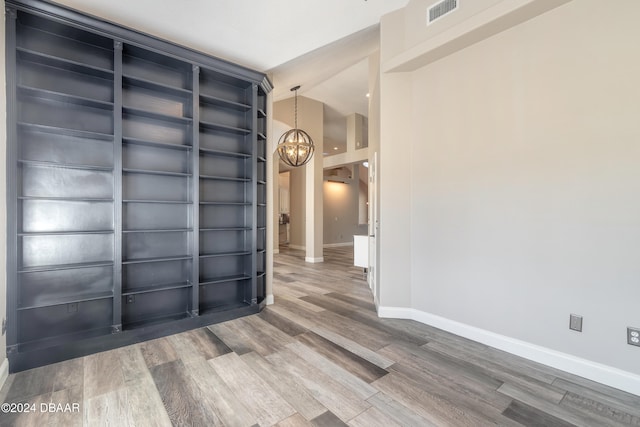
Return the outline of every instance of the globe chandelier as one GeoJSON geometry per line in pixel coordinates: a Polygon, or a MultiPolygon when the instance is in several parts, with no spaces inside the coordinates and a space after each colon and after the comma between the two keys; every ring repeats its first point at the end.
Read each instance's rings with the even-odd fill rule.
{"type": "Polygon", "coordinates": [[[299,167],[304,165],[310,161],[315,151],[315,147],[312,139],[307,132],[297,127],[297,91],[301,86],[295,86],[290,90],[295,92],[294,99],[294,128],[287,131],[279,138],[277,149],[279,156],[283,162],[292,167],[299,167]]]}

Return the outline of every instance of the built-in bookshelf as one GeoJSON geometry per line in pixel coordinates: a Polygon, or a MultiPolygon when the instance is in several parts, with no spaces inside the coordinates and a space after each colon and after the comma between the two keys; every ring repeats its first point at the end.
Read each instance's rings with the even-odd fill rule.
{"type": "Polygon", "coordinates": [[[252,94],[254,85],[242,80],[203,69],[200,71],[199,130],[200,134],[199,155],[199,237],[200,241],[199,264],[199,304],[200,314],[251,302],[251,284],[255,277],[251,261],[252,249],[255,245],[252,239],[252,232],[255,228],[251,216],[253,201],[251,188],[254,181],[252,174],[254,143],[251,115],[253,108],[252,94]]]}
{"type": "Polygon", "coordinates": [[[47,2],[7,0],[8,177],[8,229],[8,307],[7,340],[11,372],[258,311],[263,304],[266,231],[265,145],[266,95],[272,87],[264,75],[47,2]]]}
{"type": "Polygon", "coordinates": [[[150,50],[124,43],[122,49],[122,193],[123,212],[122,233],[122,329],[128,329],[190,317],[192,313],[192,284],[193,196],[193,139],[191,130],[193,126],[193,71],[190,63],[165,56],[150,50]]]}

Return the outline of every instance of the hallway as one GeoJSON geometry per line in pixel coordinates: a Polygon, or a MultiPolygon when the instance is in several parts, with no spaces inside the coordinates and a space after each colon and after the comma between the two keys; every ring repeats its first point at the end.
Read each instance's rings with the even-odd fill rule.
{"type": "Polygon", "coordinates": [[[285,250],[275,256],[274,277],[275,304],[259,314],[155,340],[11,375],[0,395],[2,402],[24,402],[37,405],[35,414],[0,414],[0,425],[65,426],[125,425],[264,426],[342,426],[468,426],[505,425],[583,426],[640,425],[640,398],[516,357],[412,321],[379,319],[360,269],[352,266],[352,247],[325,249],[325,263],[305,264],[301,251],[285,250]],[[40,411],[41,402],[59,404],[80,403],[80,412],[52,413],[40,411]]]}

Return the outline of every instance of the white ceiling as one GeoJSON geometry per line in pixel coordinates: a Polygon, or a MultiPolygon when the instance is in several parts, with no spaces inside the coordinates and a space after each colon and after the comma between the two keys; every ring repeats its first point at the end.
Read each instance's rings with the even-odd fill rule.
{"type": "Polygon", "coordinates": [[[300,84],[299,95],[311,98],[324,103],[324,133],[327,144],[331,144],[331,150],[326,147],[323,151],[335,154],[343,152],[346,148],[346,116],[354,112],[367,116],[368,112],[368,56],[379,48],[379,25],[374,25],[294,59],[271,70],[274,85],[273,98],[277,101],[291,96],[290,88],[300,84]],[[332,150],[333,146],[337,146],[338,150],[332,150]]]}
{"type": "Polygon", "coordinates": [[[409,0],[324,0],[320,1],[302,0],[195,0],[169,1],[143,0],[56,0],[61,4],[152,34],[261,71],[267,71],[302,55],[378,23],[382,15],[406,5],[409,0]]]}
{"type": "Polygon", "coordinates": [[[298,96],[306,96],[325,103],[325,134],[333,140],[346,130],[345,115],[356,112],[367,116],[368,65],[366,58],[379,47],[378,25],[382,15],[405,6],[409,0],[206,0],[161,1],[155,0],[57,0],[56,2],[99,17],[269,74],[274,84],[274,101],[292,96],[291,87],[301,85],[298,96]]]}
{"type": "Polygon", "coordinates": [[[323,151],[331,154],[343,152],[346,148],[345,144],[346,130],[346,116],[355,113],[368,117],[368,72],[369,66],[367,57],[352,66],[340,72],[306,91],[304,95],[325,104],[324,115],[324,136],[333,142],[331,147],[324,147],[323,151]],[[337,145],[339,150],[334,150],[337,145]]]}

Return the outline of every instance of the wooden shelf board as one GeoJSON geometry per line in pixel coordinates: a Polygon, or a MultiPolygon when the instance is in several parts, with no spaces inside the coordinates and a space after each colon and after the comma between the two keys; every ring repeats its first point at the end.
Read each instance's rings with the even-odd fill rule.
{"type": "Polygon", "coordinates": [[[216,278],[205,279],[200,281],[199,284],[201,286],[206,286],[211,285],[228,282],[237,281],[250,280],[252,276],[244,275],[237,275],[233,276],[228,276],[216,278]]]}
{"type": "Polygon", "coordinates": [[[182,201],[160,200],[156,200],[134,199],[125,199],[124,198],[123,203],[140,203],[161,204],[194,204],[190,201],[182,201]]]}
{"type": "Polygon", "coordinates": [[[191,124],[193,120],[188,117],[178,116],[174,116],[160,113],[155,111],[147,110],[125,106],[122,106],[123,115],[137,116],[164,122],[171,122],[177,124],[186,125],[191,124]]]}
{"type": "Polygon", "coordinates": [[[25,48],[17,47],[16,51],[18,55],[18,60],[37,63],[39,64],[71,71],[78,73],[87,73],[96,77],[113,80],[114,71],[112,70],[103,68],[47,54],[25,48]]]}
{"type": "Polygon", "coordinates": [[[47,101],[52,101],[77,105],[80,106],[107,110],[113,110],[114,104],[110,102],[84,97],[48,90],[25,86],[17,86],[18,94],[22,96],[26,96],[47,101]]]}
{"type": "Polygon", "coordinates": [[[22,122],[18,122],[18,127],[24,130],[34,131],[42,133],[45,133],[91,139],[95,140],[113,142],[114,138],[113,134],[107,134],[82,130],[67,128],[22,122]]]}
{"type": "Polygon", "coordinates": [[[192,91],[182,88],[168,85],[143,78],[123,73],[123,86],[135,86],[150,90],[162,92],[183,98],[188,98],[192,95],[192,91]]]}
{"type": "Polygon", "coordinates": [[[148,263],[162,262],[182,260],[192,259],[192,255],[180,255],[178,256],[154,257],[147,258],[133,259],[124,259],[122,262],[123,265],[137,264],[148,263]]]}
{"type": "Polygon", "coordinates": [[[204,94],[200,93],[200,102],[202,103],[211,104],[219,106],[226,107],[240,111],[247,111],[251,109],[251,105],[232,101],[217,97],[204,94]]]}
{"type": "Polygon", "coordinates": [[[218,227],[216,228],[200,228],[199,231],[202,232],[206,232],[225,231],[249,231],[253,228],[247,227],[218,227]]]}
{"type": "Polygon", "coordinates": [[[179,313],[176,313],[158,316],[133,321],[127,323],[123,323],[123,330],[128,330],[140,328],[156,324],[179,320],[188,318],[193,317],[187,312],[183,312],[179,313]]]}
{"type": "Polygon", "coordinates": [[[115,232],[112,230],[93,230],[89,231],[65,231],[43,232],[24,232],[16,234],[21,237],[49,236],[60,236],[83,235],[108,234],[112,234],[115,232]]]}
{"type": "Polygon", "coordinates": [[[77,269],[89,268],[110,266],[114,265],[112,261],[106,261],[102,262],[92,262],[72,264],[67,264],[51,265],[30,267],[26,267],[18,270],[18,273],[24,274],[29,273],[51,271],[55,271],[77,269]]]}
{"type": "Polygon", "coordinates": [[[182,232],[191,232],[194,230],[191,228],[179,228],[175,229],[132,229],[122,230],[123,234],[146,233],[159,233],[182,232]]]}
{"type": "Polygon", "coordinates": [[[82,202],[113,202],[114,200],[110,198],[95,198],[73,197],[59,197],[37,196],[18,196],[18,200],[31,200],[54,201],[82,202]]]}
{"type": "Polygon", "coordinates": [[[132,168],[122,168],[123,173],[142,174],[178,177],[190,177],[193,175],[189,173],[174,172],[155,170],[134,169],[132,168]]]}
{"type": "Polygon", "coordinates": [[[251,133],[251,129],[241,128],[213,123],[204,121],[200,121],[200,127],[205,129],[211,129],[209,130],[228,132],[243,135],[247,135],[251,133]]]}
{"type": "Polygon", "coordinates": [[[113,298],[113,291],[106,291],[97,293],[82,295],[77,295],[59,298],[43,299],[40,303],[27,306],[18,307],[17,311],[23,311],[44,308],[53,306],[84,302],[103,299],[113,298]]]}
{"type": "Polygon", "coordinates": [[[241,252],[230,252],[226,253],[210,254],[203,254],[199,255],[199,259],[208,258],[224,257],[237,256],[242,256],[251,255],[251,252],[243,251],[241,252]]]}
{"type": "Polygon", "coordinates": [[[252,180],[249,178],[243,178],[225,177],[221,176],[203,175],[199,175],[200,180],[201,179],[216,180],[228,181],[239,182],[249,182],[252,180]]]}
{"type": "Polygon", "coordinates": [[[188,145],[178,144],[163,142],[152,141],[135,138],[123,137],[122,142],[126,144],[142,145],[147,146],[166,149],[182,150],[187,151],[192,150],[192,146],[188,145]]]}
{"type": "Polygon", "coordinates": [[[135,295],[139,294],[175,289],[188,288],[193,286],[190,282],[186,281],[184,282],[180,282],[166,283],[156,284],[138,288],[134,288],[129,290],[123,290],[122,295],[123,296],[135,295]]]}
{"type": "Polygon", "coordinates": [[[200,148],[200,150],[199,150],[201,154],[219,156],[239,158],[250,158],[252,154],[241,153],[235,152],[231,152],[219,150],[200,148]]]}
{"type": "Polygon", "coordinates": [[[70,169],[74,169],[92,171],[104,171],[111,172],[113,171],[113,167],[91,165],[81,164],[69,164],[53,162],[45,161],[38,161],[21,159],[17,162],[28,166],[39,167],[55,168],[70,169]]]}

